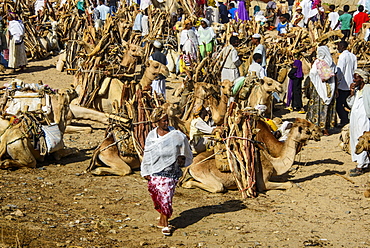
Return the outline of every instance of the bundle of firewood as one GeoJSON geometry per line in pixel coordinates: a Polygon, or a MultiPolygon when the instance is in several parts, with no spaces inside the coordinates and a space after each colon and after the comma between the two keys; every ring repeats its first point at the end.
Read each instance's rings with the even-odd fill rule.
{"type": "Polygon", "coordinates": [[[260,117],[254,112],[238,110],[232,107],[236,105],[231,105],[227,114],[227,119],[224,120],[227,123],[228,131],[224,140],[226,148],[229,165],[230,170],[233,174],[238,188],[241,192],[243,198],[252,197],[257,197],[257,192],[256,177],[257,165],[259,164],[255,137],[258,131],[256,128],[256,121],[260,117]]]}

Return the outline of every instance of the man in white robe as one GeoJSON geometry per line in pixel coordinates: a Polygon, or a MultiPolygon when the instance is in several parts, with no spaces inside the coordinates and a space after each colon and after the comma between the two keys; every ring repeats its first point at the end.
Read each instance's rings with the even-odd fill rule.
{"type": "Polygon", "coordinates": [[[260,34],[255,34],[253,35],[252,36],[252,43],[256,45],[255,50],[254,48],[253,54],[254,54],[258,53],[262,55],[262,60],[261,64],[264,69],[266,66],[266,50],[265,46],[261,44],[261,38],[262,38],[260,34]]]}
{"type": "MultiPolygon", "coordinates": [[[[152,89],[152,94],[156,94],[161,95],[166,99],[166,77],[162,75],[160,75],[154,80],[153,80],[151,85],[152,89]]],[[[155,52],[151,55],[149,59],[157,61],[164,65],[167,65],[167,59],[165,55],[161,52],[162,48],[162,43],[157,40],[153,42],[153,46],[155,47],[155,52]]]]}
{"type": "Polygon", "coordinates": [[[362,175],[364,171],[364,169],[368,168],[370,162],[369,157],[366,150],[359,154],[355,154],[355,149],[358,142],[358,138],[362,135],[364,131],[370,131],[370,123],[369,116],[370,118],[369,93],[369,78],[370,74],[362,70],[357,69],[355,72],[353,81],[354,81],[351,85],[351,94],[347,100],[348,104],[351,108],[350,121],[350,145],[351,149],[352,161],[356,162],[358,163],[355,169],[350,170],[350,175],[351,177],[362,175]]]}
{"type": "Polygon", "coordinates": [[[198,154],[202,152],[206,151],[207,144],[211,141],[207,138],[209,137],[204,137],[205,134],[212,134],[216,127],[215,126],[211,126],[203,120],[205,119],[205,118],[208,114],[207,110],[201,105],[195,112],[194,114],[194,118],[191,122],[190,127],[190,134],[189,132],[190,140],[190,145],[193,152],[198,154]]]}
{"type": "Polygon", "coordinates": [[[255,53],[253,56],[253,61],[251,65],[249,66],[248,70],[248,74],[252,73],[254,72],[259,79],[263,79],[266,75],[265,69],[263,68],[261,64],[262,62],[262,55],[259,53],[255,53]]]}
{"type": "Polygon", "coordinates": [[[338,73],[337,72],[338,84],[338,95],[336,103],[336,110],[340,119],[340,126],[343,126],[349,123],[348,112],[344,109],[349,107],[346,102],[347,97],[350,95],[350,86],[353,81],[353,75],[356,68],[357,70],[357,57],[352,53],[347,50],[348,44],[345,40],[338,43],[338,50],[340,53],[337,65],[338,73]]]}
{"type": "Polygon", "coordinates": [[[230,39],[230,45],[226,46],[221,52],[219,56],[220,56],[225,60],[226,60],[222,69],[221,74],[221,81],[228,80],[232,82],[240,76],[238,68],[241,64],[237,51],[235,48],[239,45],[239,41],[238,37],[234,36],[233,35],[230,39]]]}

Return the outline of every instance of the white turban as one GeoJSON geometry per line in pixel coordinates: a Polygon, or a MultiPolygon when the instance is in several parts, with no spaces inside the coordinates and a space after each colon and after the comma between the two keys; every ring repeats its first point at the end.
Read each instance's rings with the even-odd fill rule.
{"type": "Polygon", "coordinates": [[[359,69],[356,69],[354,73],[360,75],[363,80],[365,84],[368,84],[369,83],[369,79],[370,75],[369,72],[359,69]]]}
{"type": "Polygon", "coordinates": [[[210,26],[210,21],[205,18],[202,18],[201,21],[205,22],[207,25],[208,26],[210,26]]]}

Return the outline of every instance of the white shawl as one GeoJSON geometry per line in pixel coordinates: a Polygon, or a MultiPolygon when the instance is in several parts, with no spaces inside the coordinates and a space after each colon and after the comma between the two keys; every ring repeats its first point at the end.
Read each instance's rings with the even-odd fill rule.
{"type": "Polygon", "coordinates": [[[185,166],[191,165],[193,156],[192,155],[191,149],[186,136],[181,132],[170,127],[170,132],[163,136],[159,136],[157,133],[157,128],[148,133],[146,140],[143,159],[141,165],[141,175],[144,176],[151,175],[162,171],[176,162],[178,156],[185,156],[185,166]]]}
{"type": "Polygon", "coordinates": [[[22,41],[25,31],[23,23],[19,20],[13,20],[9,22],[8,30],[10,34],[12,36],[16,43],[20,43],[22,41]]]}
{"type": "Polygon", "coordinates": [[[198,41],[199,45],[202,45],[210,43],[215,37],[216,36],[213,30],[214,29],[210,27],[206,27],[205,30],[201,25],[198,30],[198,41]]]}
{"type": "MultiPolygon", "coordinates": [[[[324,102],[328,106],[331,102],[335,93],[335,76],[334,76],[327,81],[323,83],[319,75],[316,64],[317,64],[318,60],[315,60],[314,64],[313,64],[309,74],[310,79],[318,93],[320,97],[324,102]],[[331,93],[329,98],[327,88],[327,84],[329,85],[331,93]]],[[[318,59],[326,60],[325,61],[326,63],[332,66],[330,66],[334,73],[337,71],[336,66],[333,61],[328,47],[326,46],[321,46],[317,48],[317,55],[318,59]]]]}

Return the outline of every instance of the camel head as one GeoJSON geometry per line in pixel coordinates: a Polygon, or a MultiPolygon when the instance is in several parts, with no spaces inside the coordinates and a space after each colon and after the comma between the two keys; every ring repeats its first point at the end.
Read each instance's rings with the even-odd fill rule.
{"type": "Polygon", "coordinates": [[[196,82],[194,85],[194,96],[198,99],[204,100],[208,98],[208,96],[212,95],[213,94],[219,94],[218,86],[211,84],[203,82],[196,82]]]}
{"type": "Polygon", "coordinates": [[[322,134],[322,130],[316,125],[306,120],[307,119],[296,118],[295,123],[299,124],[306,128],[307,128],[311,135],[310,134],[309,140],[320,141],[321,139],[322,134]]]}
{"type": "Polygon", "coordinates": [[[175,103],[171,103],[167,102],[165,103],[161,106],[165,111],[169,117],[178,116],[182,114],[181,109],[179,105],[175,103]]]}
{"type": "Polygon", "coordinates": [[[148,60],[145,65],[146,65],[146,67],[143,78],[144,77],[145,77],[152,81],[156,79],[159,75],[164,75],[162,76],[168,77],[169,76],[169,72],[168,67],[157,61],[152,60],[148,60]]]}
{"type": "Polygon", "coordinates": [[[320,129],[315,125],[310,122],[303,119],[297,118],[295,122],[293,124],[292,130],[291,130],[294,140],[301,143],[305,143],[309,140],[312,140],[319,141],[322,133],[320,129]]]}
{"type": "Polygon", "coordinates": [[[58,90],[58,93],[55,95],[51,95],[52,105],[53,110],[52,117],[48,117],[53,120],[53,122],[57,123],[61,132],[64,133],[66,125],[67,125],[66,120],[69,110],[69,105],[73,99],[77,98],[79,96],[78,95],[74,88],[70,88],[72,89],[66,89],[58,90]]]}
{"type": "Polygon", "coordinates": [[[277,81],[273,79],[268,77],[264,77],[264,78],[260,80],[262,86],[261,86],[264,91],[268,93],[277,92],[282,92],[282,85],[277,81]]]}
{"type": "Polygon", "coordinates": [[[144,50],[141,46],[124,42],[123,44],[126,49],[125,53],[120,64],[125,67],[128,67],[134,65],[138,59],[144,57],[144,50]]]}
{"type": "Polygon", "coordinates": [[[364,151],[370,151],[370,132],[368,131],[369,132],[364,132],[363,135],[358,138],[358,142],[356,146],[355,153],[358,154],[362,153],[364,151]]]}
{"type": "Polygon", "coordinates": [[[221,91],[223,95],[230,96],[232,92],[233,83],[232,82],[228,80],[225,80],[220,83],[220,85],[221,91]]]}
{"type": "Polygon", "coordinates": [[[128,47],[129,47],[128,51],[131,56],[136,57],[143,57],[144,55],[144,51],[143,47],[133,44],[129,44],[128,47]]]}

